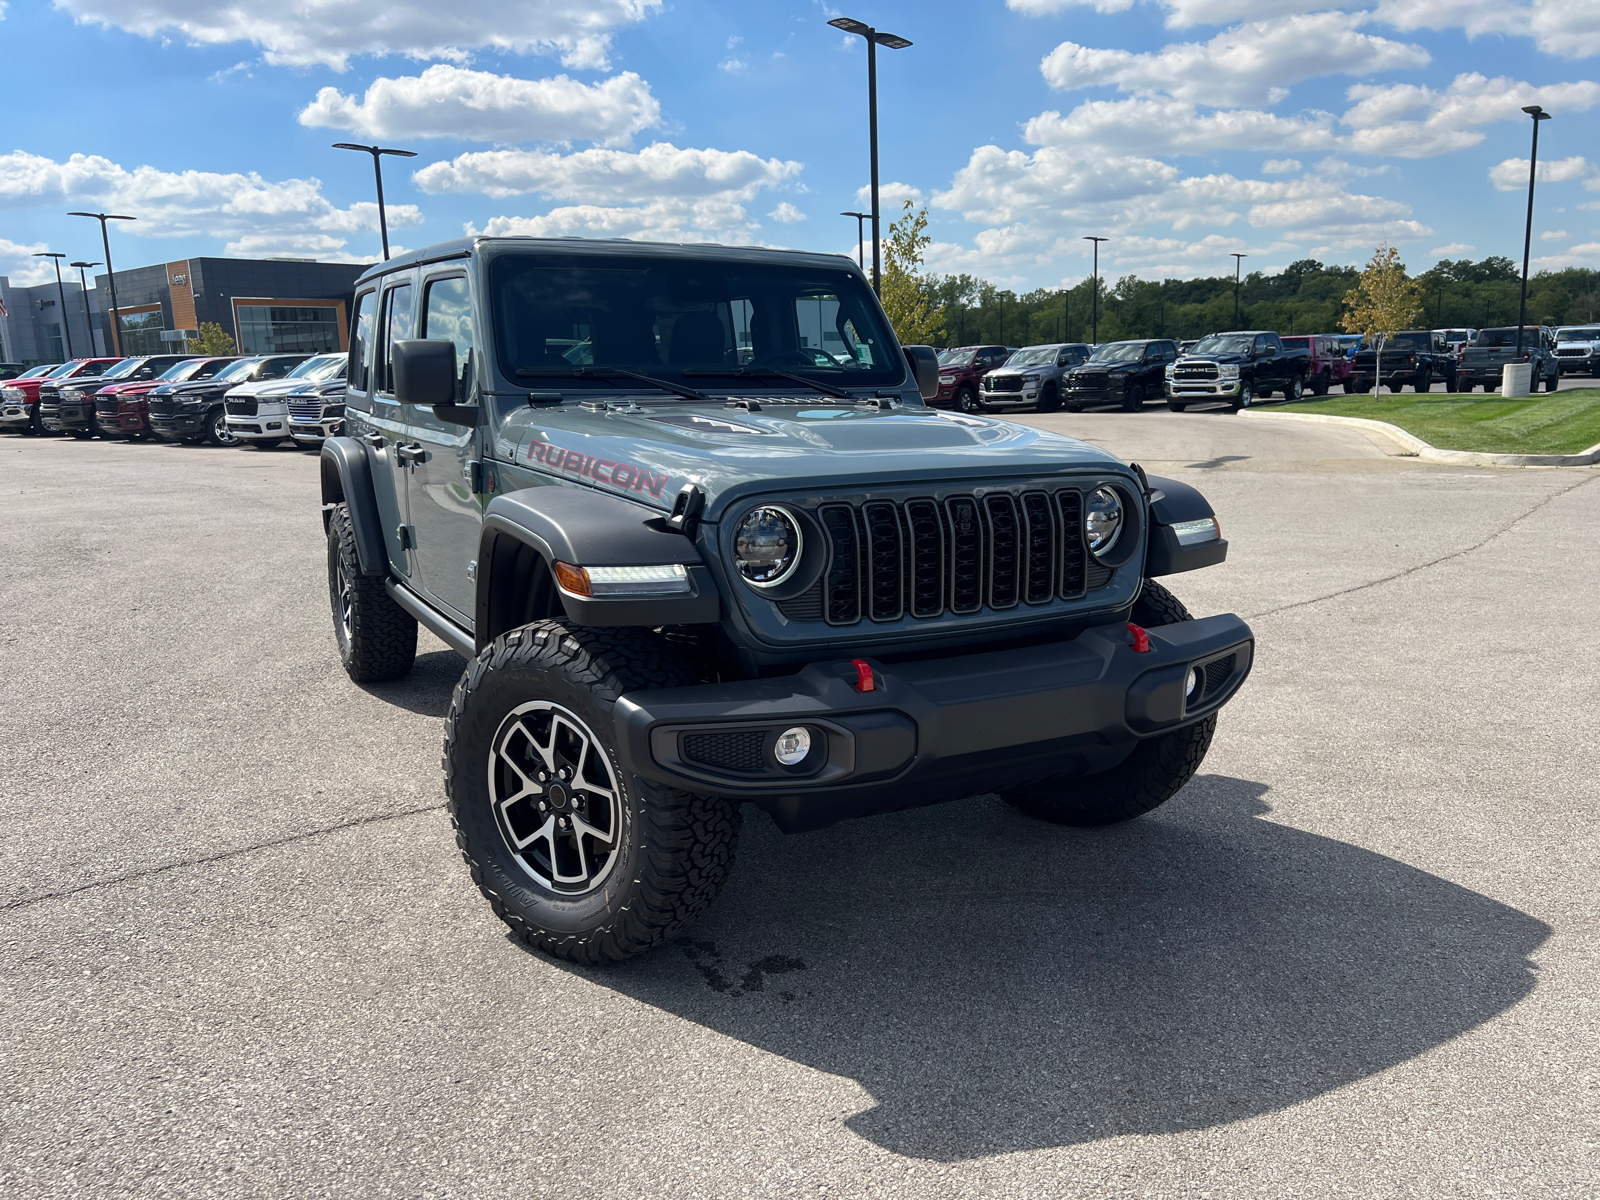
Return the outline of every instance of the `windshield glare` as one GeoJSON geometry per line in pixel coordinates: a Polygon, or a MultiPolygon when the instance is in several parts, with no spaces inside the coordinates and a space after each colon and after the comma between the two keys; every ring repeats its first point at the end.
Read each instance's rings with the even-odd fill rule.
{"type": "MultiPolygon", "coordinates": [[[[511,379],[580,378],[578,368],[618,368],[673,381],[719,374],[766,367],[853,386],[900,383],[906,367],[870,293],[853,272],[828,268],[617,255],[603,258],[509,254],[495,258],[490,270],[491,305],[501,370],[511,379]]],[[[758,381],[757,386],[793,387],[780,379],[758,381]]]]}
{"type": "Polygon", "coordinates": [[[250,373],[257,361],[253,359],[243,359],[230,365],[212,377],[214,382],[227,382],[241,379],[250,373]]]}
{"type": "Polygon", "coordinates": [[[1098,346],[1089,360],[1089,362],[1122,362],[1141,361],[1144,355],[1144,343],[1125,342],[1123,343],[1110,343],[1098,346]]]}
{"type": "Polygon", "coordinates": [[[146,360],[142,357],[130,357],[117,362],[104,372],[101,378],[111,380],[124,378],[135,373],[146,360]]]}
{"type": "Polygon", "coordinates": [[[29,369],[17,377],[19,379],[31,379],[45,376],[57,369],[57,365],[48,364],[29,369]]]}
{"type": "Polygon", "coordinates": [[[192,377],[204,364],[206,360],[188,360],[175,364],[158,377],[163,381],[183,381],[192,377]]]}
{"type": "Polygon", "coordinates": [[[346,361],[346,357],[342,355],[322,355],[309,358],[287,374],[286,379],[307,379],[319,381],[331,378],[346,361]]]}
{"type": "Polygon", "coordinates": [[[1043,346],[1022,349],[1013,354],[1007,361],[1005,365],[1018,367],[1040,365],[1053,365],[1056,354],[1056,346],[1043,346]]]}
{"type": "Polygon", "coordinates": [[[966,366],[971,364],[976,354],[976,350],[971,348],[955,348],[942,350],[937,355],[939,366],[953,368],[966,366]]]}
{"type": "Polygon", "coordinates": [[[1247,337],[1211,336],[1200,340],[1194,352],[1198,354],[1248,354],[1253,338],[1247,337]]]}
{"type": "Polygon", "coordinates": [[[1600,341],[1600,328],[1560,329],[1556,335],[1558,342],[1587,342],[1600,341]]]}

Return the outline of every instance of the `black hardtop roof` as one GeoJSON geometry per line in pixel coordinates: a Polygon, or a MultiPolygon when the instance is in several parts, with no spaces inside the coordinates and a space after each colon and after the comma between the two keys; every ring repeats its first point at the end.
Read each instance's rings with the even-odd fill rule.
{"type": "Polygon", "coordinates": [[[860,274],[860,268],[847,255],[746,246],[728,246],[712,243],[670,243],[614,239],[507,237],[474,236],[460,238],[398,255],[363,272],[357,279],[357,286],[388,273],[431,262],[466,257],[483,250],[496,251],[518,249],[567,254],[648,256],[666,258],[712,259],[723,262],[804,264],[835,269],[845,265],[860,274]]]}

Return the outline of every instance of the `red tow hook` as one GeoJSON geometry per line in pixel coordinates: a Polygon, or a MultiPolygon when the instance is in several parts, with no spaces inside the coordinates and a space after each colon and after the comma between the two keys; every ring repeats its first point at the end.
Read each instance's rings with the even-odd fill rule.
{"type": "Polygon", "coordinates": [[[871,666],[863,659],[853,659],[852,664],[856,672],[856,680],[853,686],[861,693],[871,692],[875,690],[875,678],[871,666]]]}
{"type": "Polygon", "coordinates": [[[1150,652],[1149,634],[1142,626],[1129,622],[1126,627],[1133,636],[1133,649],[1135,653],[1143,654],[1150,652]]]}

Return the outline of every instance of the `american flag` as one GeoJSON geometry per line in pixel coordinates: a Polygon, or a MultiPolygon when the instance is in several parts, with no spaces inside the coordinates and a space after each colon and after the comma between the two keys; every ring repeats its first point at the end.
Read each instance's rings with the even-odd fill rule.
{"type": "Polygon", "coordinates": [[[9,314],[4,302],[3,298],[0,298],[0,317],[9,317],[9,314]]]}

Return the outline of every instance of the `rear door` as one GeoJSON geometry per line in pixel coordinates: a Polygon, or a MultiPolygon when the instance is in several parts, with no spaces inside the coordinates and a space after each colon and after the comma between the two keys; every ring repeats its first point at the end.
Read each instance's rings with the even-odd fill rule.
{"type": "MultiPolygon", "coordinates": [[[[415,530],[416,583],[424,593],[452,612],[457,622],[471,629],[475,606],[475,568],[481,520],[480,500],[474,490],[477,459],[478,430],[440,421],[429,406],[406,405],[404,415],[410,438],[398,449],[405,462],[408,519],[415,530]]],[[[459,269],[424,278],[417,337],[453,342],[456,353],[456,404],[476,404],[473,312],[470,280],[459,269]]]]}

